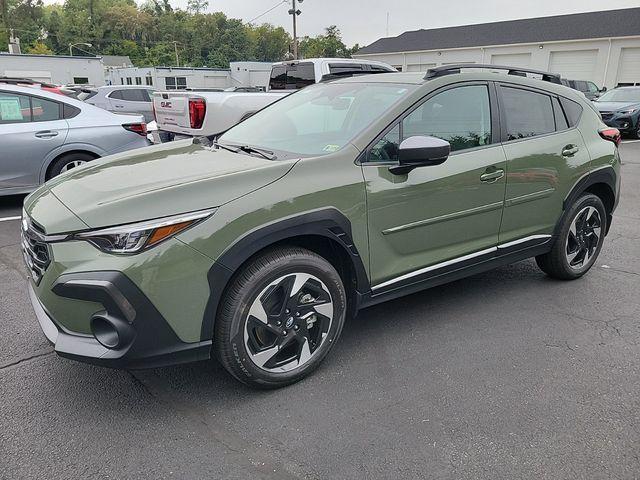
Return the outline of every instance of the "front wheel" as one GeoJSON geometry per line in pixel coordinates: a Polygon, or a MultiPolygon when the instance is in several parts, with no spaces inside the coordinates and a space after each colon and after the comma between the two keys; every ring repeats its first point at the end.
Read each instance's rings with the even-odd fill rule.
{"type": "Polygon", "coordinates": [[[344,323],[346,311],[346,295],[342,279],[334,267],[322,257],[306,249],[295,247],[273,249],[255,258],[239,272],[225,294],[216,323],[214,337],[214,353],[223,365],[235,378],[249,385],[264,388],[275,388],[296,382],[317,368],[339,337],[344,323]]]}
{"type": "Polygon", "coordinates": [[[570,280],[578,278],[585,274],[594,264],[602,247],[607,226],[607,214],[602,200],[594,194],[584,194],[570,208],[564,218],[557,238],[550,252],[536,257],[537,264],[546,274],[554,278],[565,280],[570,280]]]}

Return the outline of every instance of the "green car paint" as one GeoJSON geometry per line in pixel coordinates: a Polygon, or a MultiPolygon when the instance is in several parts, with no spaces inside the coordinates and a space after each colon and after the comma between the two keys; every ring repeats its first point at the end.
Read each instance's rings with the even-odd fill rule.
{"type": "Polygon", "coordinates": [[[25,199],[24,213],[49,236],[122,225],[212,208],[217,210],[209,218],[146,251],[129,255],[107,254],[86,241],[76,239],[48,244],[51,262],[39,283],[33,286],[39,301],[61,330],[72,334],[91,335],[90,316],[104,309],[102,303],[62,297],[51,290],[61,275],[89,272],[120,272],[130,279],[155,307],[183,343],[211,341],[202,327],[208,316],[216,315],[208,306],[212,289],[223,289],[225,285],[211,285],[210,270],[233,245],[268,226],[312,212],[334,209],[349,222],[351,239],[372,290],[411,272],[525,238],[552,236],[571,190],[590,173],[609,166],[615,173],[616,191],[619,186],[619,159],[614,144],[600,138],[598,131],[603,125],[580,94],[563,86],[520,77],[481,73],[454,74],[426,81],[420,75],[395,73],[339,80],[335,83],[345,85],[363,83],[393,85],[405,92],[400,99],[365,125],[343,146],[332,145],[321,155],[288,155],[273,161],[254,154],[234,153],[197,141],[181,141],[101,159],[53,179],[25,199]],[[390,163],[368,161],[369,147],[408,111],[444,87],[481,84],[493,89],[494,81],[541,90],[580,103],[584,112],[577,127],[535,137],[499,142],[454,152],[440,165],[422,167],[400,175],[389,172],[390,163]],[[561,154],[567,145],[577,146],[577,152],[566,157],[561,154]],[[501,172],[483,182],[481,176],[501,172]]]}

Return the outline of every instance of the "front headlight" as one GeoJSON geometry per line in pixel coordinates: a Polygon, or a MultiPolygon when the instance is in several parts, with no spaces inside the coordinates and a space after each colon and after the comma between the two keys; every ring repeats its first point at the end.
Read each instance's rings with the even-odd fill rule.
{"type": "Polygon", "coordinates": [[[151,248],[213,215],[216,209],[208,209],[195,212],[131,224],[79,233],[72,235],[74,239],[88,241],[102,251],[113,254],[135,254],[151,248]]]}
{"type": "Polygon", "coordinates": [[[633,114],[639,110],[638,108],[632,108],[630,109],[619,111],[619,113],[630,115],[633,114]]]}

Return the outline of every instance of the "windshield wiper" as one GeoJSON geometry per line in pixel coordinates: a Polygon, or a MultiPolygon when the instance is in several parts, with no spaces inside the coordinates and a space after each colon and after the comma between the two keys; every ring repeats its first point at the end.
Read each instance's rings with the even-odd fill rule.
{"type": "Polygon", "coordinates": [[[221,144],[217,142],[213,141],[211,145],[217,147],[215,148],[223,149],[229,151],[233,153],[238,153],[240,150],[221,144]]]}
{"type": "Polygon", "coordinates": [[[264,149],[260,149],[246,145],[242,146],[237,146],[238,150],[250,154],[257,154],[268,160],[274,160],[278,157],[272,152],[264,149]]]}

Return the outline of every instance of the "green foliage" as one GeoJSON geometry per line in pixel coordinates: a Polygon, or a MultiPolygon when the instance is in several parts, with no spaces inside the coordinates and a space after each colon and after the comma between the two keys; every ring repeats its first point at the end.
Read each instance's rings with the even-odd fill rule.
{"type": "Polygon", "coordinates": [[[49,55],[53,55],[53,52],[47,45],[40,41],[36,41],[35,43],[26,49],[26,53],[30,54],[49,55]]]}
{"type": "MultiPolygon", "coordinates": [[[[14,28],[25,50],[68,55],[70,43],[90,43],[93,47],[79,46],[74,48],[74,54],[84,54],[82,50],[101,55],[128,55],[136,66],[176,66],[174,41],[177,48],[181,66],[206,66],[227,68],[230,61],[249,60],[272,62],[282,60],[289,52],[292,39],[284,28],[266,24],[256,26],[228,17],[221,12],[205,13],[209,4],[207,0],[189,0],[187,10],[174,9],[168,0],[147,0],[139,5],[133,0],[66,0],[61,4],[44,5],[42,0],[0,0],[7,9],[7,15],[3,15],[0,7],[0,38],[6,46],[7,28],[14,28]]],[[[346,47],[336,26],[326,28],[326,33],[315,38],[305,38],[300,45],[302,54],[305,58],[324,56],[349,57],[353,50],[346,47]]]]}

